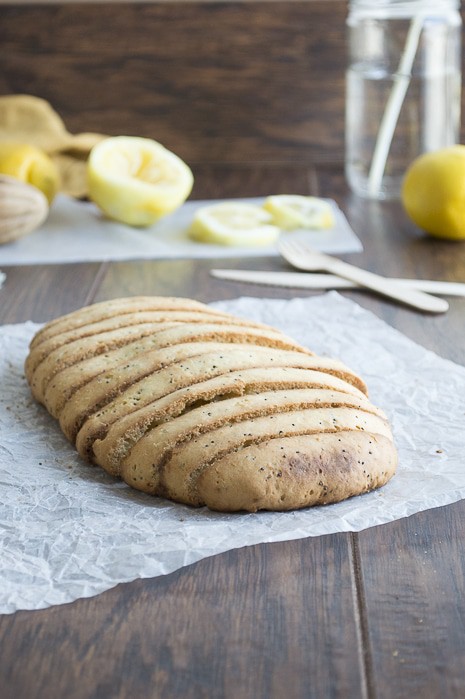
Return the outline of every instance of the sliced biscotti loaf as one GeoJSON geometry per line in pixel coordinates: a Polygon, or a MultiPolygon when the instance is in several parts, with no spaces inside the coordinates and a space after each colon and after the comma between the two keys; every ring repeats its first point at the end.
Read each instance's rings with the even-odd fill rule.
{"type": "Polygon", "coordinates": [[[222,313],[189,299],[136,297],[95,304],[49,323],[34,337],[26,364],[26,375],[35,398],[58,420],[63,431],[83,457],[139,490],[187,504],[226,511],[284,510],[337,501],[382,486],[395,473],[397,457],[387,417],[368,400],[365,381],[339,361],[317,355],[275,329],[222,313]]]}

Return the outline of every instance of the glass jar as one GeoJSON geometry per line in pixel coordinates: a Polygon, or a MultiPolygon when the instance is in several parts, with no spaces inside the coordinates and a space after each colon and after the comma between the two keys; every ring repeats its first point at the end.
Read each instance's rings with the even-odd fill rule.
{"type": "Polygon", "coordinates": [[[402,179],[409,164],[421,153],[435,150],[458,142],[460,131],[461,55],[461,20],[458,0],[351,0],[348,15],[349,62],[346,79],[346,178],[352,190],[362,196],[377,199],[391,199],[400,197],[402,179]]]}

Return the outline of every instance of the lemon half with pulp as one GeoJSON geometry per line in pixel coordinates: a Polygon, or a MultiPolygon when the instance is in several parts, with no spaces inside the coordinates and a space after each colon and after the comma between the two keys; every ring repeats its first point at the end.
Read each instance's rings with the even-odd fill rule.
{"type": "Polygon", "coordinates": [[[156,222],[159,218],[176,210],[189,197],[193,184],[193,176],[191,170],[183,160],[156,141],[140,137],[119,136],[107,138],[94,146],[90,154],[87,169],[89,196],[109,218],[134,226],[148,226],[156,222]]]}

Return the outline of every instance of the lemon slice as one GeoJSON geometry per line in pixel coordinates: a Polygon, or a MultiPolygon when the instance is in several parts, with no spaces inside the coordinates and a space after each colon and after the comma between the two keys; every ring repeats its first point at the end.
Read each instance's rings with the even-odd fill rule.
{"type": "Polygon", "coordinates": [[[266,198],[263,206],[273,216],[275,225],[284,230],[293,230],[298,228],[309,229],[323,229],[332,227],[334,224],[334,216],[329,202],[319,198],[310,196],[294,195],[273,195],[266,198]]]}
{"type": "Polygon", "coordinates": [[[60,181],[58,170],[53,162],[46,153],[39,148],[29,143],[15,142],[0,142],[0,174],[11,176],[20,181],[34,186],[44,194],[50,205],[58,190],[60,181]]]}
{"type": "Polygon", "coordinates": [[[87,172],[90,197],[108,217],[133,226],[147,226],[153,224],[160,218],[178,208],[189,196],[193,183],[193,175],[188,166],[176,155],[154,140],[137,137],[119,136],[105,139],[92,148],[89,158],[87,172]]]}
{"type": "Polygon", "coordinates": [[[243,246],[247,247],[267,245],[275,241],[279,235],[280,231],[273,223],[272,215],[259,206],[252,204],[237,202],[222,202],[199,208],[194,215],[188,234],[191,238],[201,242],[232,246],[243,246]]]}

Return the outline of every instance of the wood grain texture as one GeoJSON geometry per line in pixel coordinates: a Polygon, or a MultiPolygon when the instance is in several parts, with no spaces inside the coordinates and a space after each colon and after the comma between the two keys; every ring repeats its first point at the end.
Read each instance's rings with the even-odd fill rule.
{"type": "MultiPolygon", "coordinates": [[[[301,162],[343,160],[347,1],[343,0],[299,0],[288,2],[149,2],[17,4],[0,4],[0,94],[29,93],[49,100],[72,131],[97,131],[111,135],[129,134],[156,138],[191,164],[202,162],[297,161],[301,162]]],[[[465,110],[465,93],[461,98],[465,110]]]]}
{"type": "MultiPolygon", "coordinates": [[[[71,131],[96,131],[112,135],[139,135],[157,139],[191,164],[210,162],[342,162],[344,147],[345,74],[347,59],[345,22],[347,13],[347,0],[281,0],[257,2],[103,2],[0,3],[0,94],[29,93],[49,100],[71,131]]],[[[465,113],[465,90],[461,103],[465,113]]],[[[465,121],[460,135],[465,139],[465,121]]]]}
{"type": "Polygon", "coordinates": [[[352,597],[351,560],[347,535],[335,535],[325,538],[251,547],[219,555],[165,577],[118,586],[96,598],[33,613],[21,612],[13,616],[0,618],[0,638],[3,665],[8,668],[1,699],[60,697],[75,699],[127,698],[132,697],[230,699],[241,697],[263,699],[286,696],[291,698],[332,696],[339,699],[358,695],[361,681],[357,642],[346,645],[346,634],[357,639],[357,614],[352,597]],[[28,658],[28,669],[24,672],[24,658],[28,658]]]}
{"type": "MultiPolygon", "coordinates": [[[[139,5],[143,4],[166,3],[176,3],[180,0],[78,0],[80,4],[106,4],[110,5],[127,4],[139,5]]],[[[9,5],[13,4],[18,5],[57,5],[76,4],[76,0],[14,0],[14,4],[11,0],[0,0],[0,5],[9,5]]],[[[324,2],[329,6],[330,3],[338,2],[341,0],[304,0],[307,2],[324,2]]],[[[264,2],[269,4],[270,0],[236,0],[239,2],[248,3],[264,2]]],[[[226,3],[232,0],[203,0],[204,3],[226,3]]],[[[190,0],[190,1],[198,3],[198,0],[190,0]]],[[[296,0],[286,0],[292,2],[296,0]]],[[[281,0],[273,0],[278,2],[281,0]]],[[[181,0],[186,2],[188,0],[181,0]]]]}
{"type": "Polygon", "coordinates": [[[376,691],[373,695],[398,699],[422,695],[430,699],[459,699],[465,695],[464,661],[465,657],[465,561],[461,531],[465,515],[465,500],[456,504],[433,510],[393,523],[386,527],[377,527],[358,534],[365,600],[364,612],[368,633],[367,644],[376,691]]]}
{"type": "Polygon", "coordinates": [[[58,316],[75,310],[86,304],[91,300],[100,280],[99,271],[105,267],[97,263],[85,265],[75,264],[61,266],[55,265],[12,267],[3,267],[6,274],[6,280],[0,291],[0,324],[20,322],[31,320],[38,322],[45,322],[58,316]]]}
{"type": "Polygon", "coordinates": [[[0,94],[29,93],[48,99],[72,130],[98,131],[112,135],[131,134],[155,138],[189,162],[308,160],[315,156],[325,159],[340,153],[343,145],[343,107],[345,56],[345,2],[329,2],[324,0],[312,2],[229,3],[193,3],[115,4],[81,4],[0,6],[0,94]]]}
{"type": "MultiPolygon", "coordinates": [[[[465,695],[465,500],[356,534],[347,533],[240,549],[204,560],[167,576],[120,585],[99,596],[44,610],[0,617],[0,696],[4,699],[179,699],[327,699],[462,699],[465,695]]],[[[194,198],[255,196],[284,192],[332,196],[342,207],[364,245],[363,253],[343,257],[351,262],[388,275],[465,280],[465,247],[428,239],[408,221],[398,204],[366,202],[349,193],[342,175],[346,0],[278,2],[221,2],[0,4],[0,93],[29,92],[50,100],[72,131],[96,130],[112,134],[131,133],[155,137],[184,157],[195,169],[194,198]]],[[[0,292],[0,323],[48,320],[92,301],[133,294],[171,294],[211,301],[243,295],[276,298],[313,295],[311,291],[261,287],[212,279],[208,272],[213,266],[287,270],[279,258],[151,261],[121,263],[6,268],[7,280],[0,292]]],[[[342,292],[417,342],[465,366],[464,299],[452,299],[450,311],[440,318],[423,315],[360,291],[342,292]]]]}

